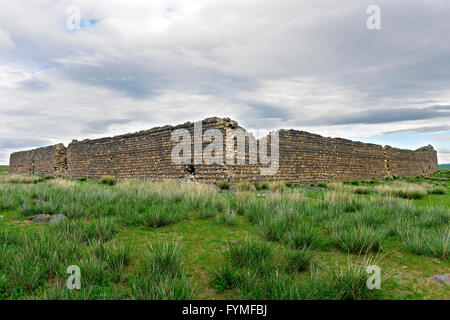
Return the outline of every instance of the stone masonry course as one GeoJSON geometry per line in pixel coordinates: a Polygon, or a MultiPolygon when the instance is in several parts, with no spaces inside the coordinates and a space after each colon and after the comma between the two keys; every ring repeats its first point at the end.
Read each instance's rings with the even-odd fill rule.
{"type": "MultiPolygon", "coordinates": [[[[188,122],[180,125],[159,127],[144,131],[112,137],[79,141],[74,140],[66,147],[62,144],[13,153],[10,157],[9,172],[23,174],[42,174],[65,175],[75,178],[84,177],[97,180],[103,176],[113,176],[121,179],[136,178],[145,178],[157,181],[169,179],[193,179],[200,182],[213,183],[220,180],[237,181],[288,181],[303,184],[337,181],[360,180],[398,176],[415,176],[428,175],[438,170],[437,153],[431,145],[413,151],[337,138],[331,138],[296,130],[279,130],[279,168],[275,175],[260,175],[260,168],[265,165],[257,164],[249,164],[249,149],[247,143],[245,152],[246,164],[229,163],[219,164],[174,164],[171,158],[172,149],[179,142],[170,140],[172,132],[177,129],[186,129],[193,137],[194,133],[194,123],[188,122]]],[[[202,130],[216,129],[225,134],[228,129],[242,129],[237,122],[227,118],[209,118],[202,121],[202,130]]],[[[194,157],[194,144],[191,140],[192,157],[194,157]]],[[[224,139],[223,152],[227,152],[224,139]]],[[[203,149],[209,143],[203,142],[203,149]]]]}

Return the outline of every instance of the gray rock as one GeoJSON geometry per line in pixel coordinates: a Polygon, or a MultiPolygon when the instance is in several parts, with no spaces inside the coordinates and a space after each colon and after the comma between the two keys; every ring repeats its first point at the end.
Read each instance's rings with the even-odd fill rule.
{"type": "Polygon", "coordinates": [[[50,224],[51,222],[52,224],[57,222],[61,220],[67,219],[67,217],[63,214],[55,214],[57,215],[52,215],[49,220],[50,224]]]}
{"type": "Polygon", "coordinates": [[[45,222],[49,221],[50,217],[49,215],[39,214],[41,215],[39,215],[32,217],[31,221],[35,223],[45,222]]]}
{"type": "Polygon", "coordinates": [[[38,205],[46,201],[42,198],[40,198],[36,200],[32,203],[35,205],[38,205]]]}
{"type": "Polygon", "coordinates": [[[447,285],[450,285],[450,273],[445,274],[435,275],[430,278],[432,280],[439,283],[443,283],[447,285]]]}

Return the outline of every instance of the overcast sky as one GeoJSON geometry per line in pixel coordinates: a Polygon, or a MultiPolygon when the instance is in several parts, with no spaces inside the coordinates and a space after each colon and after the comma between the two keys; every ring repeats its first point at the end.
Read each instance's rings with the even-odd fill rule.
{"type": "Polygon", "coordinates": [[[139,0],[71,1],[0,0],[0,164],[7,164],[10,152],[62,142],[67,145],[72,139],[94,138],[132,132],[157,126],[198,120],[210,116],[229,117],[238,121],[240,125],[256,133],[278,128],[293,128],[320,134],[412,149],[431,144],[437,149],[440,163],[450,163],[450,0],[347,0],[343,1],[259,0],[139,0]],[[368,30],[366,8],[373,3],[381,8],[381,30],[368,30]],[[80,29],[68,28],[67,23],[75,20],[68,9],[72,4],[81,10],[80,29]]]}

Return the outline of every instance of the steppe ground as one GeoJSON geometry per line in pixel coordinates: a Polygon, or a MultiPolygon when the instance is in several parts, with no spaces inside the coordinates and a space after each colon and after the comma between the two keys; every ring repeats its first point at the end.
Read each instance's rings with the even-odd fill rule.
{"type": "Polygon", "coordinates": [[[223,181],[216,186],[172,181],[158,183],[142,180],[119,181],[107,176],[100,181],[36,175],[10,175],[1,166],[0,184],[0,299],[450,299],[449,286],[431,279],[434,275],[449,273],[450,203],[450,170],[441,170],[429,177],[412,177],[301,186],[291,183],[229,184],[223,181]],[[79,266],[81,271],[81,290],[69,290],[66,286],[69,265],[79,266]],[[368,265],[381,267],[381,290],[367,288],[368,265]],[[40,215],[64,214],[67,218],[54,223],[33,223],[29,217],[40,215]]]}

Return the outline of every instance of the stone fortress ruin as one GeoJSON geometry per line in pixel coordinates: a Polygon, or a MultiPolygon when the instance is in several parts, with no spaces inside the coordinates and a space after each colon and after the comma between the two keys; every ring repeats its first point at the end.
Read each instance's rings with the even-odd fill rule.
{"type": "MultiPolygon", "coordinates": [[[[31,173],[40,174],[65,175],[75,178],[82,177],[97,179],[103,176],[112,176],[123,179],[130,178],[145,178],[153,180],[178,179],[193,179],[200,182],[211,183],[222,180],[233,182],[242,181],[288,181],[303,184],[337,181],[360,180],[398,176],[417,176],[430,174],[438,170],[437,153],[431,145],[413,151],[337,138],[331,138],[296,130],[279,130],[279,154],[276,175],[260,175],[260,169],[266,165],[249,163],[249,143],[245,144],[245,164],[225,162],[221,164],[192,163],[188,164],[175,164],[171,158],[172,149],[180,142],[171,139],[171,134],[178,129],[185,129],[193,135],[194,123],[188,122],[180,125],[159,127],[134,133],[105,138],[79,141],[74,140],[66,147],[61,144],[25,151],[16,152],[10,155],[9,172],[23,174],[31,173]]],[[[208,118],[202,121],[202,130],[216,129],[223,133],[231,129],[242,129],[237,122],[227,118],[208,118]]],[[[191,141],[192,157],[195,156],[194,141],[191,141]]],[[[228,151],[223,143],[224,154],[228,151]]],[[[209,142],[203,142],[203,149],[209,142]]],[[[237,152],[233,156],[236,161],[237,152]]]]}

